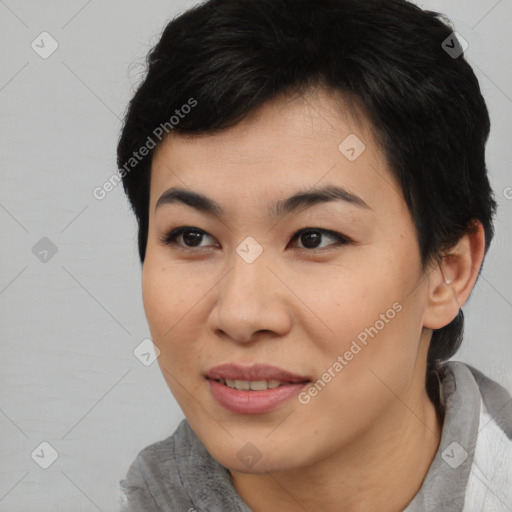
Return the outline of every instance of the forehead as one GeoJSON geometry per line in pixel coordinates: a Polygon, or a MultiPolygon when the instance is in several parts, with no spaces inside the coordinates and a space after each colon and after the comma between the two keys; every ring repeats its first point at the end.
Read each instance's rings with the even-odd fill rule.
{"type": "Polygon", "coordinates": [[[326,89],[316,89],[299,96],[281,96],[252,111],[237,125],[218,133],[202,135],[185,135],[172,133],[156,148],[152,163],[151,190],[150,200],[152,211],[161,194],[171,187],[187,188],[214,198],[220,203],[238,203],[241,207],[255,201],[269,203],[308,188],[333,184],[341,186],[361,198],[377,211],[403,208],[403,197],[399,185],[387,167],[384,155],[374,137],[372,125],[360,110],[344,101],[340,96],[326,89]]]}

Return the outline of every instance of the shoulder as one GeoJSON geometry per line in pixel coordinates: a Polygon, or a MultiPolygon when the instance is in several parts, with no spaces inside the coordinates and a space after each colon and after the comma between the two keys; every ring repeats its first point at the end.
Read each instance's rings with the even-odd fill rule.
{"type": "Polygon", "coordinates": [[[504,510],[512,505],[512,396],[503,386],[472,366],[458,362],[450,362],[450,366],[455,375],[455,381],[464,380],[459,377],[464,373],[467,378],[473,379],[479,392],[479,414],[478,429],[475,435],[476,440],[473,459],[466,488],[465,499],[465,507],[473,507],[478,510],[504,510]]]}
{"type": "Polygon", "coordinates": [[[493,423],[497,425],[509,439],[512,439],[512,397],[509,391],[500,384],[489,377],[477,369],[469,365],[464,365],[469,369],[479,388],[483,403],[485,407],[485,411],[491,418],[493,423]]]}
{"type": "Polygon", "coordinates": [[[190,454],[191,443],[190,428],[186,420],[182,420],[175,432],[167,438],[148,445],[139,452],[127,471],[126,478],[120,481],[120,512],[134,512],[139,510],[150,511],[167,511],[180,509],[185,511],[193,506],[186,490],[183,486],[180,471],[180,459],[187,450],[190,454]]]}
{"type": "Polygon", "coordinates": [[[221,510],[225,512],[250,512],[250,510],[240,497],[233,486],[229,471],[218,463],[209,453],[185,418],[173,434],[164,440],[153,443],[140,451],[128,470],[126,478],[120,482],[121,497],[120,512],[169,512],[179,510],[183,512],[195,512],[199,510],[221,510]]]}
{"type": "Polygon", "coordinates": [[[478,370],[462,362],[449,361],[442,364],[437,371],[440,387],[440,408],[443,415],[443,426],[439,447],[420,489],[406,509],[407,512],[422,512],[426,510],[442,510],[446,512],[471,512],[475,510],[496,511],[512,510],[512,398],[505,388],[478,370]]]}

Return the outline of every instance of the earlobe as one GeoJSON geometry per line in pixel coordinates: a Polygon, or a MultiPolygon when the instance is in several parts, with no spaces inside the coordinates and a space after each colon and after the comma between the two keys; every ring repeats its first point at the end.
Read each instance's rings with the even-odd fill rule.
{"type": "Polygon", "coordinates": [[[432,270],[428,278],[428,292],[427,303],[424,318],[424,327],[434,330],[439,329],[450,323],[457,315],[461,307],[459,299],[459,291],[461,272],[457,269],[457,265],[461,266],[462,261],[460,255],[456,258],[453,254],[444,256],[436,268],[432,270]]]}
{"type": "Polygon", "coordinates": [[[459,241],[456,246],[443,255],[441,260],[431,271],[428,277],[428,295],[423,319],[424,327],[431,329],[439,329],[449,324],[457,315],[459,311],[468,299],[477,279],[484,255],[485,249],[485,236],[482,224],[474,219],[472,231],[464,235],[459,241]]]}

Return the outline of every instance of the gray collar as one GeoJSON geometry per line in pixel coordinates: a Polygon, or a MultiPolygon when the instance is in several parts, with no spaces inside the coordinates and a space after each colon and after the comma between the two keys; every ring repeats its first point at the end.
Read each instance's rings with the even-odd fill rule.
{"type": "Polygon", "coordinates": [[[441,396],[440,400],[444,407],[444,419],[440,445],[424,480],[422,486],[404,512],[423,512],[429,510],[441,510],[445,512],[458,512],[463,511],[466,488],[473,461],[479,426],[481,403],[481,396],[478,385],[470,370],[465,364],[458,362],[447,362],[442,365],[439,371],[441,396]]]}

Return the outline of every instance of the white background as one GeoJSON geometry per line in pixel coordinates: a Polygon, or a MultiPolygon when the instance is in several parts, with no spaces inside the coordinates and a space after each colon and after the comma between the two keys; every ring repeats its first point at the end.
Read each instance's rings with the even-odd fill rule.
{"type": "MultiPolygon", "coordinates": [[[[115,511],[119,482],[140,449],[171,434],[183,417],[155,363],[147,368],[134,357],[133,350],[149,333],[142,306],[135,222],[120,184],[100,202],[91,193],[116,171],[115,151],[123,113],[143,73],[145,56],[170,18],[194,5],[196,1],[74,0],[44,1],[0,0],[0,227],[0,298],[1,354],[0,414],[1,444],[0,512],[115,511]],[[58,48],[47,60],[40,57],[30,45],[45,30],[58,42],[58,48]],[[30,455],[44,441],[58,451],[58,459],[47,469],[40,468],[30,455]],[[44,264],[32,252],[33,245],[46,236],[57,246],[57,253],[44,264]]],[[[495,237],[480,278],[464,310],[466,317],[465,342],[455,359],[471,363],[512,391],[512,276],[510,268],[512,245],[512,191],[506,199],[505,189],[512,186],[512,64],[512,0],[455,0],[423,2],[422,7],[446,13],[469,45],[466,55],[478,77],[491,114],[492,127],[487,153],[491,181],[499,206],[495,237]]]]}

